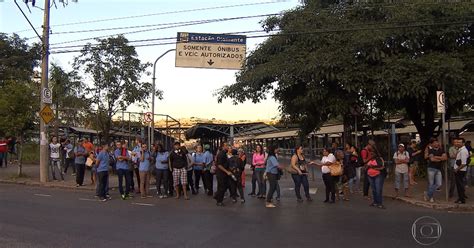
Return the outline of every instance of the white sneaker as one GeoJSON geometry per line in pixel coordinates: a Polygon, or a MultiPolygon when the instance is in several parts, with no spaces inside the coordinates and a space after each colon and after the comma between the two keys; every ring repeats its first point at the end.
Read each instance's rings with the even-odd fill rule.
{"type": "Polygon", "coordinates": [[[428,201],[430,201],[430,203],[434,203],[435,202],[434,198],[432,198],[428,201]]]}
{"type": "Polygon", "coordinates": [[[276,206],[272,203],[266,203],[266,208],[275,208],[276,206]]]}

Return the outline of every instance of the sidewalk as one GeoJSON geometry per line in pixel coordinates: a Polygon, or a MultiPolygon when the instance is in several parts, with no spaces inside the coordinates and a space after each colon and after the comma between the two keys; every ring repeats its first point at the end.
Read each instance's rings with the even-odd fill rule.
{"type": "MultiPolygon", "coordinates": [[[[427,188],[427,181],[424,179],[417,179],[417,185],[410,186],[410,197],[403,197],[404,193],[402,190],[399,198],[393,199],[395,194],[394,189],[393,176],[385,181],[383,193],[386,201],[399,200],[411,204],[427,208],[450,211],[474,211],[474,187],[466,188],[466,194],[469,198],[466,204],[454,204],[457,194],[447,202],[445,199],[445,184],[440,191],[435,192],[436,203],[424,202],[423,195],[427,188]]],[[[91,185],[90,171],[86,171],[84,182],[84,186],[76,188],[75,178],[71,175],[73,170],[69,170],[67,175],[64,175],[65,181],[54,181],[43,183],[39,183],[39,165],[28,164],[23,166],[23,172],[28,176],[25,178],[19,178],[16,176],[18,167],[14,165],[7,168],[0,168],[0,183],[17,184],[32,186],[39,186],[56,188],[95,191],[95,186],[91,185]]],[[[118,186],[118,177],[112,174],[109,180],[109,185],[112,190],[116,190],[118,186]]],[[[315,176],[316,182],[318,188],[324,188],[321,181],[321,176],[318,171],[315,176]]],[[[247,170],[247,184],[250,183],[251,172],[247,170]]],[[[291,177],[285,175],[282,180],[287,180],[291,181],[291,177]]],[[[154,179],[152,176],[150,185],[154,185],[154,179]]],[[[314,186],[314,182],[310,180],[310,185],[314,186]]]]}
{"type": "MultiPolygon", "coordinates": [[[[446,202],[446,185],[444,185],[444,179],[443,184],[441,187],[441,191],[436,191],[434,194],[435,203],[432,203],[424,201],[424,192],[427,191],[427,187],[428,183],[426,179],[416,179],[417,185],[411,185],[409,189],[409,193],[410,197],[404,197],[404,190],[402,189],[400,190],[398,198],[394,199],[395,194],[394,185],[394,180],[393,176],[390,178],[386,179],[384,186],[383,193],[386,198],[385,201],[398,200],[419,206],[424,207],[441,210],[458,211],[474,211],[474,187],[470,187],[466,188],[466,195],[470,198],[466,200],[466,204],[455,204],[457,197],[457,190],[455,190],[454,196],[446,202]]],[[[403,184],[400,185],[403,187],[403,184]]]]}

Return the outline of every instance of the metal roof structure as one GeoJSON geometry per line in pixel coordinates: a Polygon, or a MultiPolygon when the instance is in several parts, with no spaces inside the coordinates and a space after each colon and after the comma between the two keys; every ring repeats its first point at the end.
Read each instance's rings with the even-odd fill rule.
{"type": "Polygon", "coordinates": [[[202,123],[198,123],[194,126],[188,129],[185,133],[186,139],[211,139],[227,137],[252,136],[254,136],[274,131],[278,131],[278,129],[262,122],[255,123],[226,124],[202,123]]]}

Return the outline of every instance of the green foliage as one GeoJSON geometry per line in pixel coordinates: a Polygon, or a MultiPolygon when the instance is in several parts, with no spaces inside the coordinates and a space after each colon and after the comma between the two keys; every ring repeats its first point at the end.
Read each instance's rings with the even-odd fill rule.
{"type": "Polygon", "coordinates": [[[30,80],[33,73],[33,68],[38,65],[38,62],[40,58],[40,50],[38,45],[29,46],[24,39],[21,39],[18,35],[14,34],[10,36],[0,32],[0,87],[7,80],[30,80]]]}
{"type": "MultiPolygon", "coordinates": [[[[81,54],[75,58],[74,65],[75,70],[88,76],[91,80],[91,84],[88,84],[85,90],[91,100],[98,108],[98,114],[97,118],[104,135],[104,139],[108,142],[108,133],[111,127],[112,116],[120,110],[125,109],[130,105],[135,103],[147,105],[146,101],[153,91],[151,83],[139,81],[142,74],[146,73],[146,69],[152,64],[148,63],[144,64],[139,60],[135,48],[129,45],[127,40],[123,35],[105,39],[98,39],[99,46],[93,46],[89,42],[83,49],[81,54]]],[[[161,92],[157,90],[156,95],[161,98],[161,92]]]]}
{"type": "Polygon", "coordinates": [[[436,127],[435,121],[436,93],[445,84],[449,114],[454,114],[465,106],[473,106],[473,62],[472,19],[474,15],[474,6],[468,3],[422,3],[415,2],[391,5],[355,3],[331,5],[327,8],[328,1],[306,1],[304,6],[288,11],[280,17],[272,17],[262,24],[266,30],[280,30],[278,35],[270,37],[248,56],[243,69],[237,73],[237,82],[218,90],[219,101],[230,97],[236,104],[249,100],[257,103],[271,93],[280,104],[282,118],[299,122],[304,133],[308,133],[329,119],[349,115],[351,106],[360,105],[366,122],[383,118],[387,113],[404,112],[415,124],[423,140],[427,140],[433,133],[436,127]]]}
{"type": "Polygon", "coordinates": [[[32,81],[15,81],[7,80],[2,86],[0,92],[0,126],[5,135],[20,135],[27,130],[33,129],[34,124],[39,107],[38,87],[32,81]]]}
{"type": "Polygon", "coordinates": [[[25,40],[16,35],[7,36],[6,34],[0,33],[0,125],[0,132],[4,135],[21,135],[25,130],[32,129],[35,123],[36,117],[36,113],[39,109],[38,86],[32,81],[33,73],[33,68],[38,65],[39,53],[38,45],[29,46],[25,40]]]}

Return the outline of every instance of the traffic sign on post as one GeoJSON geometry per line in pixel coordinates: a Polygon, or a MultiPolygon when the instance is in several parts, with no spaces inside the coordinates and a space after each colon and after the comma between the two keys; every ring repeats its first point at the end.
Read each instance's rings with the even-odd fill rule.
{"type": "Polygon", "coordinates": [[[42,102],[47,104],[51,104],[52,102],[52,93],[50,89],[48,88],[43,88],[42,91],[42,102]]]}
{"type": "Polygon", "coordinates": [[[212,34],[191,33],[183,32],[178,32],[176,48],[176,55],[175,66],[178,67],[204,68],[219,69],[241,69],[246,56],[246,36],[240,35],[212,34]]]}
{"type": "Polygon", "coordinates": [[[148,112],[144,114],[144,122],[151,123],[153,118],[151,117],[153,116],[151,112],[148,112]]]}
{"type": "Polygon", "coordinates": [[[444,91],[437,91],[437,112],[440,113],[445,113],[445,98],[444,91]]]}
{"type": "Polygon", "coordinates": [[[51,109],[49,105],[45,105],[45,107],[41,110],[39,114],[42,119],[46,125],[50,123],[54,118],[54,114],[52,109],[51,109]]]}

